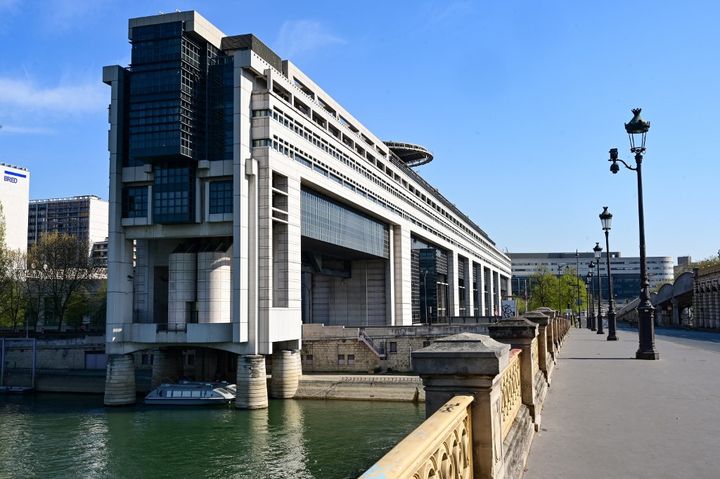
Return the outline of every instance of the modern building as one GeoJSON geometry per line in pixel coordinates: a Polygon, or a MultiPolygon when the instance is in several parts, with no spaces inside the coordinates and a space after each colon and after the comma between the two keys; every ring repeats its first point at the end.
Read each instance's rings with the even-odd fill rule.
{"type": "Polygon", "coordinates": [[[5,246],[10,249],[26,251],[27,247],[28,213],[30,174],[28,170],[24,168],[0,163],[3,175],[3,180],[0,184],[0,203],[5,224],[5,246]]]}
{"type": "MultiPolygon", "coordinates": [[[[524,295],[527,289],[531,288],[531,278],[536,272],[545,271],[560,276],[567,270],[579,271],[580,277],[585,278],[590,270],[588,266],[590,262],[595,260],[593,251],[589,252],[519,253],[509,253],[512,263],[512,276],[513,288],[517,294],[524,295]]],[[[640,257],[622,257],[620,252],[610,252],[610,260],[614,294],[617,301],[624,302],[638,296],[640,289],[640,257]]],[[[647,257],[647,266],[649,283],[651,288],[666,282],[672,282],[674,277],[673,268],[673,259],[669,257],[647,257]]],[[[602,297],[607,301],[607,269],[605,251],[602,255],[600,272],[602,297]]],[[[598,273],[597,267],[594,274],[598,273]]]]}
{"type": "Polygon", "coordinates": [[[382,141],[287,59],[283,60],[252,34],[227,36],[193,10],[133,19],[128,23],[132,54],[131,67],[105,66],[103,80],[112,87],[110,113],[110,228],[108,252],[108,286],[107,350],[109,357],[106,402],[116,404],[133,401],[125,382],[130,378],[128,354],[140,350],[161,348],[154,377],[167,377],[177,372],[180,351],[203,347],[205,359],[216,352],[210,376],[229,375],[237,364],[238,381],[252,355],[273,355],[273,369],[281,360],[280,351],[300,349],[302,323],[361,326],[398,325],[440,321],[449,316],[498,315],[501,298],[510,294],[510,260],[480,228],[411,168],[432,160],[430,152],[415,144],[382,141]]]}
{"type": "Polygon", "coordinates": [[[108,216],[109,206],[107,202],[94,195],[86,195],[63,198],[40,199],[30,201],[27,232],[27,245],[28,249],[39,240],[42,235],[48,232],[57,232],[72,235],[82,240],[87,241],[90,249],[94,243],[104,241],[108,236],[108,216]]]}

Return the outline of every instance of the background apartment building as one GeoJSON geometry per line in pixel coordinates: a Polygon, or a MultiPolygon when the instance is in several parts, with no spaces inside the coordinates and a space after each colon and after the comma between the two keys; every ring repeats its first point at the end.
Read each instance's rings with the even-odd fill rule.
{"type": "Polygon", "coordinates": [[[87,241],[90,248],[96,243],[103,242],[108,238],[108,202],[93,195],[87,195],[62,198],[40,199],[30,201],[29,208],[27,232],[27,248],[29,248],[39,240],[42,235],[48,232],[57,232],[72,235],[82,240],[87,241]]]}
{"type": "MultiPolygon", "coordinates": [[[[532,288],[531,277],[536,273],[543,270],[555,275],[560,276],[570,269],[578,271],[581,277],[585,278],[590,270],[589,263],[595,260],[593,251],[589,252],[565,252],[543,253],[508,253],[512,261],[512,272],[513,290],[520,295],[525,295],[526,290],[532,288]]],[[[636,298],[639,294],[641,281],[640,274],[640,257],[622,257],[620,252],[610,252],[611,272],[615,299],[622,302],[636,298]]],[[[647,257],[647,268],[650,287],[673,281],[673,259],[669,257],[647,257]]],[[[604,250],[600,262],[600,285],[603,299],[607,301],[607,275],[606,256],[604,250]]],[[[594,269],[595,277],[595,288],[597,288],[597,281],[598,267],[594,269]]]]}
{"type": "Polygon", "coordinates": [[[3,179],[0,185],[0,201],[5,223],[5,239],[6,247],[10,249],[25,251],[27,247],[28,215],[30,172],[24,168],[0,163],[3,179]]]}

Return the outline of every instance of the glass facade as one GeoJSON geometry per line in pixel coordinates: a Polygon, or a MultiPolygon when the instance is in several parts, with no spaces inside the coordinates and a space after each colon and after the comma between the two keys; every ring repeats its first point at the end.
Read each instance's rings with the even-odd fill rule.
{"type": "MultiPolygon", "coordinates": [[[[225,63],[215,61],[223,53],[205,41],[184,32],[182,21],[135,27],[131,31],[132,53],[128,112],[128,153],[125,166],[136,166],[159,160],[180,159],[200,160],[218,156],[208,152],[206,132],[215,128],[208,128],[207,119],[208,97],[207,78],[210,63],[220,65],[220,106],[225,100],[225,90],[222,86],[227,75],[223,67],[225,63]]],[[[232,68],[230,68],[230,92],[232,83],[232,68]]]]}
{"type": "Polygon", "coordinates": [[[214,181],[209,184],[209,213],[214,214],[233,213],[233,180],[227,180],[225,181],[214,181]]]}
{"type": "Polygon", "coordinates": [[[194,202],[195,178],[194,169],[188,166],[176,167],[163,166],[154,168],[153,201],[153,222],[162,224],[185,223],[194,222],[194,202]]]}
{"type": "Polygon", "coordinates": [[[123,189],[122,200],[122,218],[147,218],[148,208],[148,189],[145,185],[140,187],[126,187],[123,189]]]}
{"type": "Polygon", "coordinates": [[[301,192],[301,234],[310,238],[384,258],[389,258],[389,235],[388,228],[384,224],[365,216],[327,198],[304,188],[301,192]]]}

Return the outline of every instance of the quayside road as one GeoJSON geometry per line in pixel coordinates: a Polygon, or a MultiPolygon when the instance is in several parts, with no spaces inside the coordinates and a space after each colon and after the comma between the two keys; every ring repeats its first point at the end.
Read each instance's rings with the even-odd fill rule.
{"type": "Polygon", "coordinates": [[[638,343],[637,331],[618,330],[619,342],[607,342],[604,337],[586,329],[572,329],[561,352],[543,413],[541,428],[533,443],[524,479],[573,478],[720,478],[720,350],[718,333],[657,331],[656,343],[661,359],[657,361],[633,360],[638,343]]]}

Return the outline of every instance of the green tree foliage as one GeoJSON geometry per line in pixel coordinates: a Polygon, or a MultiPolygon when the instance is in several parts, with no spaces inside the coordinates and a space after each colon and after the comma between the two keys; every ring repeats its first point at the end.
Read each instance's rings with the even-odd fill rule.
{"type": "Polygon", "coordinates": [[[577,276],[574,268],[570,268],[566,269],[563,275],[559,277],[555,275],[543,268],[534,274],[531,278],[531,295],[529,299],[529,309],[536,309],[540,307],[548,307],[555,310],[564,311],[569,308],[573,311],[577,311],[577,301],[579,292],[581,305],[580,310],[584,309],[586,294],[586,286],[583,280],[577,276]]]}
{"type": "Polygon", "coordinates": [[[55,232],[44,234],[28,253],[28,262],[29,266],[27,286],[29,309],[36,324],[41,312],[46,320],[55,320],[58,330],[61,330],[68,312],[77,316],[87,303],[83,298],[89,282],[98,278],[99,268],[94,264],[89,255],[89,244],[72,236],[55,232]]]}

